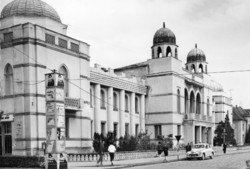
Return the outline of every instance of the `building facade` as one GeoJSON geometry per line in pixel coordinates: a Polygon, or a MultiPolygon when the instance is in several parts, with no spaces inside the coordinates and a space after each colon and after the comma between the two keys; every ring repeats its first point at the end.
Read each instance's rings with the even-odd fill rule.
{"type": "MultiPolygon", "coordinates": [[[[163,24],[163,27],[156,31],[153,38],[152,54],[152,58],[144,62],[115,69],[116,73],[124,73],[128,76],[135,76],[144,78],[149,88],[149,91],[147,96],[146,123],[146,130],[150,135],[152,140],[157,140],[158,136],[167,136],[171,134],[174,136],[181,135],[180,143],[190,143],[207,142],[212,144],[215,126],[215,114],[214,109],[217,105],[214,102],[214,94],[218,93],[221,94],[216,97],[220,99],[224,89],[207,74],[208,66],[204,52],[195,45],[195,48],[190,51],[187,56],[187,61],[185,64],[185,68],[182,67],[182,62],[179,58],[178,53],[178,46],[176,43],[176,38],[174,33],[163,24]]],[[[220,108],[224,110],[225,106],[220,108]]]]}
{"type": "MultiPolygon", "coordinates": [[[[71,153],[80,153],[92,151],[92,141],[94,132],[105,134],[110,131],[117,133],[117,138],[126,134],[136,135],[140,132],[148,132],[152,141],[156,141],[159,136],[175,135],[181,135],[181,143],[191,143],[205,142],[212,143],[216,118],[214,110],[215,104],[213,98],[219,98],[222,91],[207,72],[208,66],[204,52],[196,46],[188,54],[184,69],[182,66],[182,62],[179,58],[175,34],[163,25],[153,36],[152,57],[144,62],[115,69],[106,69],[97,64],[92,69],[90,65],[89,44],[71,37],[67,36],[67,26],[63,24],[58,14],[51,6],[40,0],[13,0],[2,9],[0,23],[0,81],[0,108],[3,113],[0,123],[0,155],[38,155],[43,154],[42,146],[46,139],[46,117],[45,94],[45,74],[55,71],[64,75],[65,119],[66,152],[71,153]],[[213,92],[217,92],[216,97],[213,92]]],[[[229,108],[222,106],[219,111],[228,112],[229,108]]]]}
{"type": "Polygon", "coordinates": [[[234,133],[237,145],[244,145],[246,142],[246,136],[249,131],[250,127],[250,114],[249,110],[246,110],[239,106],[235,106],[237,107],[233,107],[233,123],[234,133]]]}

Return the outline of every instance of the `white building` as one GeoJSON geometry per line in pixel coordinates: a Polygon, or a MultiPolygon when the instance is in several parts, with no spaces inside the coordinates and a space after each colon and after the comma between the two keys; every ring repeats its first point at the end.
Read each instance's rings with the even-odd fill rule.
{"type": "MultiPolygon", "coordinates": [[[[195,45],[195,48],[190,51],[187,56],[187,61],[185,64],[185,68],[182,67],[182,62],[179,58],[178,53],[179,47],[176,43],[175,34],[163,24],[163,27],[156,31],[153,38],[152,54],[152,58],[147,60],[147,61],[115,69],[116,73],[122,72],[127,74],[127,76],[140,76],[146,79],[146,83],[150,89],[147,98],[146,121],[146,128],[152,139],[157,139],[160,134],[166,136],[170,134],[177,135],[182,135],[180,143],[185,143],[194,142],[192,143],[205,142],[212,143],[215,126],[215,114],[213,111],[215,105],[213,101],[213,97],[215,92],[218,94],[215,99],[220,99],[223,92],[222,88],[218,88],[218,83],[212,80],[211,76],[207,74],[208,65],[204,52],[195,45]]],[[[226,111],[230,109],[230,105],[228,109],[224,107],[220,107],[221,111],[226,111]]]]}
{"type": "MultiPolygon", "coordinates": [[[[118,137],[128,134],[135,135],[146,130],[153,141],[160,135],[181,135],[181,143],[196,142],[205,142],[212,143],[215,124],[215,118],[213,96],[214,92],[221,92],[218,88],[214,87],[216,83],[207,73],[208,66],[204,52],[196,46],[188,54],[184,69],[178,55],[178,46],[173,32],[164,26],[156,32],[153,39],[152,58],[144,62],[113,70],[103,68],[98,64],[92,69],[89,65],[90,58],[89,53],[89,44],[67,36],[67,26],[61,22],[59,15],[51,6],[40,0],[14,0],[5,6],[1,12],[0,27],[0,48],[0,108],[4,113],[0,126],[0,155],[14,154],[19,155],[37,155],[43,153],[42,143],[46,141],[46,119],[44,75],[55,69],[65,77],[65,103],[66,149],[68,153],[80,153],[92,150],[92,140],[94,132],[105,134],[109,131],[116,131],[118,137]]],[[[227,112],[229,108],[224,110],[222,105],[221,111],[227,112]]]]}

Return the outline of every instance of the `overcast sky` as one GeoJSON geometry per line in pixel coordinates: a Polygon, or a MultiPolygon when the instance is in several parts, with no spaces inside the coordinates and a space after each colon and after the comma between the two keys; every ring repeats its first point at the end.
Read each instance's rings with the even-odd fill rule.
{"type": "MultiPolygon", "coordinates": [[[[114,68],[145,61],[151,58],[151,49],[154,33],[161,27],[164,21],[167,27],[175,33],[177,45],[179,45],[179,57],[183,62],[183,67],[186,62],[186,58],[188,53],[197,43],[199,48],[203,50],[207,58],[209,72],[221,71],[244,70],[250,70],[250,0],[43,0],[53,7],[58,13],[63,23],[69,25],[68,30],[68,35],[79,40],[86,42],[90,45],[91,66],[97,63],[104,67],[114,68]]],[[[244,108],[250,108],[250,72],[246,72],[215,74],[211,74],[213,78],[223,85],[225,91],[229,92],[233,98],[233,104],[242,106],[244,108]]],[[[12,0],[0,0],[0,9],[1,9],[12,0]]]]}

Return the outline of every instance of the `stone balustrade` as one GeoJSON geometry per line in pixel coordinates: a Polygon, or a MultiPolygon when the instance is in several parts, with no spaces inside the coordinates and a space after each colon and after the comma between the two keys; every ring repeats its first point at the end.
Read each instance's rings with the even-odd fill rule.
{"type": "MultiPolygon", "coordinates": [[[[157,152],[155,151],[136,152],[134,152],[134,151],[132,152],[116,152],[115,155],[115,159],[116,161],[123,160],[137,159],[144,158],[151,158],[156,156],[157,152]]],[[[99,155],[95,153],[88,153],[86,154],[68,154],[68,161],[71,162],[78,162],[85,161],[83,162],[92,161],[97,161],[99,155]]],[[[185,151],[183,150],[181,150],[178,152],[175,150],[170,150],[169,152],[169,156],[177,156],[178,153],[180,154],[178,155],[185,154],[185,151]]],[[[109,161],[110,159],[109,155],[108,153],[104,153],[103,161],[109,161]]]]}

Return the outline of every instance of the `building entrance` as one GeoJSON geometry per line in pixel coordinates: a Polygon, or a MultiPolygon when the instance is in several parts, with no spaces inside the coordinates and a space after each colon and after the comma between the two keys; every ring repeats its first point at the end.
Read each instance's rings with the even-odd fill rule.
{"type": "Polygon", "coordinates": [[[0,155],[3,155],[12,154],[12,143],[11,126],[11,122],[4,122],[0,123],[0,155]]]}

